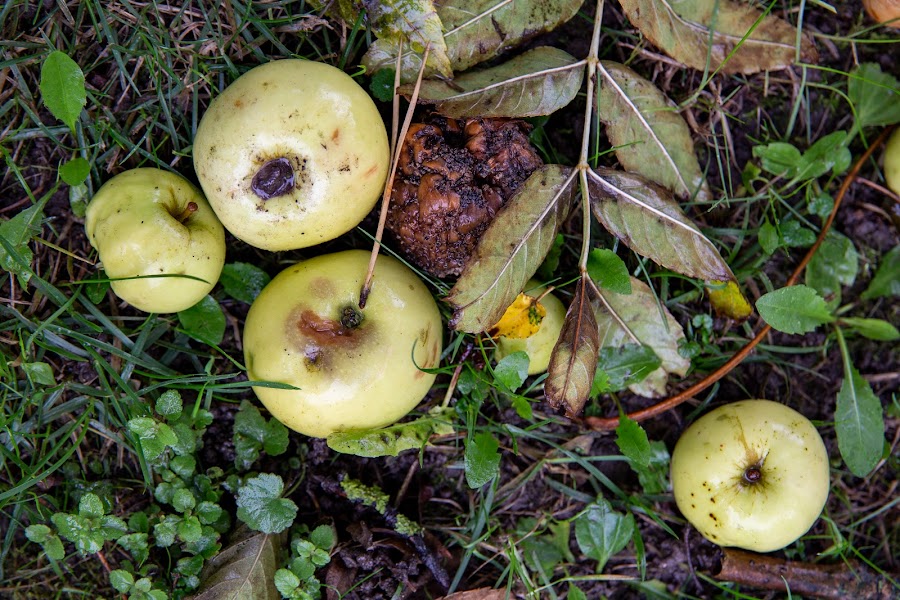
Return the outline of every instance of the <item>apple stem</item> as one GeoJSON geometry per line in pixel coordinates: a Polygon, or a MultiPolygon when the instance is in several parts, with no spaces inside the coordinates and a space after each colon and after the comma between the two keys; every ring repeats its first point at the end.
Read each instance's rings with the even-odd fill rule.
{"type": "Polygon", "coordinates": [[[185,223],[190,216],[194,214],[199,208],[198,203],[191,201],[186,206],[182,212],[178,214],[175,218],[181,223],[185,223]]]}

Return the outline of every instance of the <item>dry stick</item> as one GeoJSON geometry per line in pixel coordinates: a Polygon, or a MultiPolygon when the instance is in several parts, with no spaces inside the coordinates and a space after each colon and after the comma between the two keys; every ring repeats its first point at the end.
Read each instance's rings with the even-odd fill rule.
{"type": "Polygon", "coordinates": [[[829,565],[791,561],[726,547],[720,572],[715,575],[716,579],[733,582],[771,591],[786,591],[806,597],[841,600],[846,599],[888,600],[893,597],[894,589],[888,577],[882,576],[860,563],[854,562],[848,565],[841,563],[829,565]]]}
{"type": "MultiPolygon", "coordinates": [[[[640,421],[660,415],[676,407],[721,379],[734,369],[738,364],[744,360],[769,332],[771,327],[766,323],[749,343],[736,353],[726,363],[697,383],[685,390],[652,406],[627,414],[628,419],[640,421]]],[[[864,163],[888,136],[892,128],[887,128],[881,134],[854,164],[842,183],[835,199],[833,209],[824,224],[818,238],[787,281],[785,287],[794,285],[821,244],[830,229],[845,195],[864,163]]],[[[619,424],[619,418],[584,417],[583,421],[591,430],[605,431],[615,429],[619,424]]]]}
{"type": "MultiPolygon", "coordinates": [[[[403,141],[409,128],[416,106],[418,96],[430,48],[430,43],[424,49],[421,67],[409,103],[402,128],[394,144],[390,173],[384,189],[378,225],[376,230],[375,239],[365,279],[360,292],[359,309],[364,309],[370,292],[377,258],[380,248],[387,217],[391,194],[400,156],[403,146],[403,141]]],[[[398,58],[397,74],[395,78],[395,101],[398,97],[397,86],[399,80],[400,66],[398,58]]],[[[395,106],[393,130],[395,132],[398,110],[395,106]]],[[[399,53],[402,55],[402,45],[399,53]]]]}

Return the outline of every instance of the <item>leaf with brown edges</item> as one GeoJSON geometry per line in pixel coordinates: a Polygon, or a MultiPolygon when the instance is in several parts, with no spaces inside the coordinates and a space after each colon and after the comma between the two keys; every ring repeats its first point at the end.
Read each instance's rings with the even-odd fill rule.
{"type": "Polygon", "coordinates": [[[450,325],[457,330],[479,334],[497,323],[541,264],[554,242],[557,231],[570,212],[572,205],[574,172],[572,168],[558,165],[545,165],[533,173],[499,212],[480,240],[462,273],[446,299],[455,310],[450,325]]]}
{"type": "Polygon", "coordinates": [[[597,319],[598,299],[587,275],[583,275],[576,284],[576,288],[573,300],[568,309],[560,336],[552,352],[544,387],[545,397],[552,408],[557,409],[564,406],[567,416],[574,417],[581,412],[590,395],[598,360],[601,342],[597,319]]]}
{"type": "MultiPolygon", "coordinates": [[[[636,26],[646,38],[674,59],[694,69],[705,70],[708,61],[710,71],[721,68],[721,72],[750,74],[765,70],[782,69],[794,64],[797,54],[798,31],[792,24],[772,15],[764,15],[749,2],[729,0],[618,0],[630,22],[636,26]]],[[[818,54],[811,37],[803,33],[799,37],[799,60],[811,63],[817,62],[818,54]]]]}
{"type": "Polygon", "coordinates": [[[600,167],[587,173],[592,212],[599,222],[614,235],[636,252],[671,270],[706,281],[726,281],[735,280],[731,270],[711,242],[684,213],[669,191],[636,174],[600,167]]]}
{"type": "Polygon", "coordinates": [[[617,159],[625,170],[640,174],[670,190],[683,199],[710,200],[710,191],[699,165],[690,131],[674,104],[653,84],[622,64],[610,61],[602,61],[598,66],[599,91],[598,96],[598,117],[605,123],[607,136],[615,150],[617,159]]]}
{"type": "MultiPolygon", "coordinates": [[[[550,47],[538,47],[491,68],[470,71],[454,79],[452,84],[439,79],[423,80],[419,94],[419,103],[436,104],[435,111],[453,118],[460,118],[476,116],[489,117],[528,117],[548,115],[568,105],[575,97],[581,87],[584,69],[579,61],[564,51],[550,47]]],[[[400,94],[411,95],[414,85],[406,84],[400,88],[400,94]]]]}

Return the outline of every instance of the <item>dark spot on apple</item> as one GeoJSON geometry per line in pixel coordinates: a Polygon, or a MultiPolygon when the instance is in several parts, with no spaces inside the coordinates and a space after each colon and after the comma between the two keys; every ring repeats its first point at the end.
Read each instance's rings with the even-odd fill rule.
{"type": "Polygon", "coordinates": [[[712,520],[717,522],[717,518],[715,514],[711,512],[710,511],[709,516],[712,520]]]}
{"type": "Polygon", "coordinates": [[[762,473],[758,465],[753,465],[745,470],[744,474],[744,478],[747,483],[754,484],[758,482],[762,479],[762,473]]]}
{"type": "Polygon", "coordinates": [[[243,107],[243,101],[239,98],[233,102],[234,107],[239,109],[243,107]]]}
{"type": "Polygon", "coordinates": [[[311,294],[318,298],[326,299],[334,296],[336,291],[331,281],[325,277],[319,277],[312,280],[309,285],[309,290],[311,294]]]}
{"type": "Polygon", "coordinates": [[[286,194],[294,187],[294,171],[290,161],[284,157],[279,157],[265,162],[253,177],[251,183],[251,190],[261,199],[266,200],[286,194]]]}
{"type": "Polygon", "coordinates": [[[333,142],[337,142],[340,137],[341,133],[341,132],[339,128],[334,128],[336,129],[332,132],[331,139],[333,142]]]}

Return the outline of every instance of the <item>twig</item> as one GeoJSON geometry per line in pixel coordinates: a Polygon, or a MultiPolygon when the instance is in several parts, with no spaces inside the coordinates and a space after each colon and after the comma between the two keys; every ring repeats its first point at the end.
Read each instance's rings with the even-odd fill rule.
{"type": "MultiPolygon", "coordinates": [[[[639,421],[655,417],[671,410],[723,378],[748,356],[769,332],[772,328],[765,323],[752,340],[723,365],[689,388],[652,406],[627,414],[628,418],[639,421]]],[[[856,178],[862,166],[889,135],[892,129],[887,127],[853,165],[841,185],[835,198],[833,209],[824,224],[817,239],[786,282],[785,287],[793,286],[797,283],[805,268],[822,243],[831,227],[844,198],[850,186],[856,178]]],[[[594,417],[585,417],[583,421],[592,430],[605,431],[615,429],[619,424],[619,417],[604,418],[594,417]]]]}

